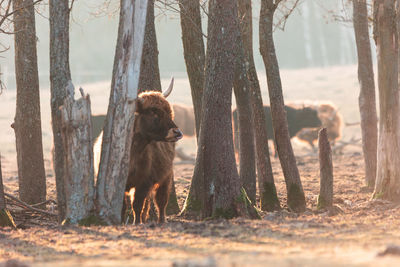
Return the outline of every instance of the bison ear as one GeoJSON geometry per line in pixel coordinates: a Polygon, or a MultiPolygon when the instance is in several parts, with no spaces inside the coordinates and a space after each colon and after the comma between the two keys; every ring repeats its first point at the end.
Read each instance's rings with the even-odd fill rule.
{"type": "Polygon", "coordinates": [[[143,109],[143,105],[144,99],[140,97],[139,96],[136,100],[136,112],[141,113],[143,109]]]}

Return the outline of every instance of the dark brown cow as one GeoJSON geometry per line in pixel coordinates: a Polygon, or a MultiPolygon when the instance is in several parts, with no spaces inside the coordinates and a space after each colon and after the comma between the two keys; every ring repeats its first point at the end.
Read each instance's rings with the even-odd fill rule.
{"type": "MultiPolygon", "coordinates": [[[[128,200],[128,204],[135,214],[135,224],[144,223],[147,218],[150,199],[154,192],[154,201],[158,211],[158,222],[161,223],[165,222],[165,210],[169,197],[173,176],[173,162],[175,151],[175,142],[182,138],[183,135],[176,125],[173,120],[174,116],[171,107],[166,98],[172,90],[173,79],[169,88],[164,94],[153,91],[141,93],[138,97],[136,104],[136,109],[134,125],[134,130],[132,143],[128,177],[126,187],[126,194],[133,188],[135,189],[133,203],[128,200]]],[[[124,200],[122,214],[124,214],[126,209],[126,204],[124,200]]]]}

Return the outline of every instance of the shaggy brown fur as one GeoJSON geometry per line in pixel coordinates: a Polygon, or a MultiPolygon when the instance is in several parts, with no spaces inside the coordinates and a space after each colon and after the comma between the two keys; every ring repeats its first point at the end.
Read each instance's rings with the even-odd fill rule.
{"type": "MultiPolygon", "coordinates": [[[[160,92],[144,92],[139,95],[137,102],[137,107],[135,117],[134,134],[131,149],[131,154],[129,171],[126,188],[126,192],[129,192],[131,188],[135,188],[134,198],[132,207],[135,214],[135,223],[138,224],[147,220],[148,200],[143,208],[145,200],[150,198],[151,193],[154,189],[154,201],[158,210],[159,216],[158,221],[162,224],[165,220],[165,211],[169,196],[173,177],[173,163],[175,146],[175,142],[181,138],[182,134],[173,121],[173,112],[169,103],[160,92]]],[[[125,204],[122,212],[125,212],[125,204]]]]}

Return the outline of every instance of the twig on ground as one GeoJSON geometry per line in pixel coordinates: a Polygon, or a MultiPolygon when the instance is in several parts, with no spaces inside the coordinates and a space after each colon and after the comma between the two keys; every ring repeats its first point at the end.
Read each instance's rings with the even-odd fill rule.
{"type": "MultiPolygon", "coordinates": [[[[33,206],[26,203],[11,195],[7,193],[5,193],[5,196],[10,199],[18,203],[20,207],[33,211],[50,216],[59,216],[55,213],[50,212],[40,209],[36,208],[33,206]]],[[[34,205],[39,205],[37,204],[36,204],[34,205]]]]}

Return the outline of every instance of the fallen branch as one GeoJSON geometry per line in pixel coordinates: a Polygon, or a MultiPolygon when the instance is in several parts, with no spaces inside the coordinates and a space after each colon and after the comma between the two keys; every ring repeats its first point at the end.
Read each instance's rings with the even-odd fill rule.
{"type": "MultiPolygon", "coordinates": [[[[11,195],[7,193],[4,193],[5,196],[10,199],[18,203],[20,207],[37,212],[43,214],[50,216],[59,216],[55,213],[49,212],[35,207],[26,203],[11,195]]],[[[36,204],[34,205],[39,205],[37,204],[36,204]]]]}

